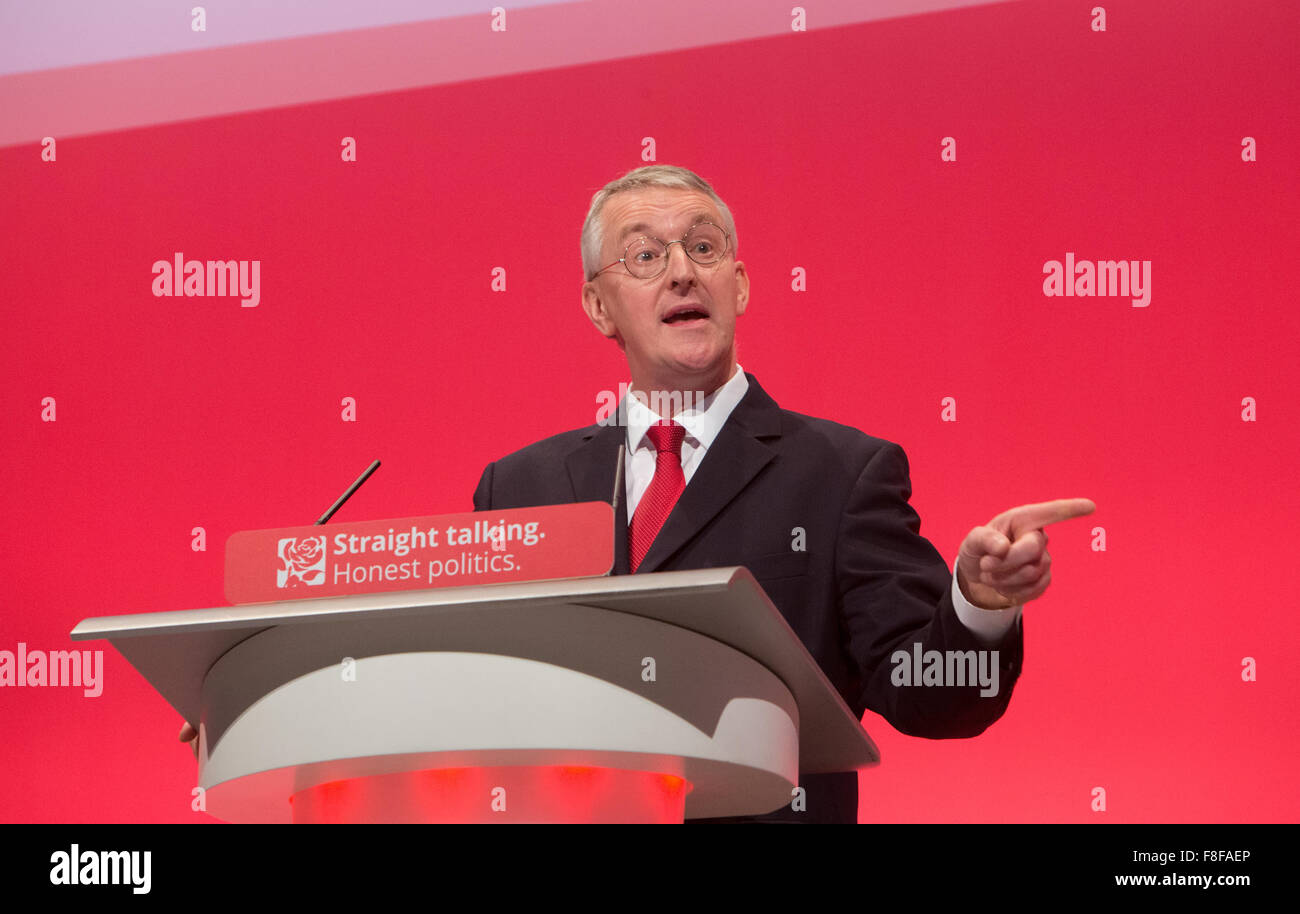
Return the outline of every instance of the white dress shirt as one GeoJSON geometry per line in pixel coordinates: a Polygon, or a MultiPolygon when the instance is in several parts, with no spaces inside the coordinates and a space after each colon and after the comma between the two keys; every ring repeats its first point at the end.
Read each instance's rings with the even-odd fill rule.
{"type": "MultiPolygon", "coordinates": [[[[738,365],[732,377],[716,391],[706,397],[683,402],[684,409],[671,418],[685,429],[681,453],[683,474],[687,485],[732,412],[748,390],[748,382],[743,369],[738,365]]],[[[627,451],[625,459],[626,507],[630,519],[653,478],[656,464],[656,452],[647,434],[650,425],[664,420],[648,406],[628,393],[621,408],[626,416],[627,451]]],[[[999,642],[1017,622],[1022,610],[1021,604],[1000,610],[987,610],[973,605],[963,595],[956,578],[957,559],[953,561],[952,600],[958,619],[982,641],[990,646],[999,642]]]]}

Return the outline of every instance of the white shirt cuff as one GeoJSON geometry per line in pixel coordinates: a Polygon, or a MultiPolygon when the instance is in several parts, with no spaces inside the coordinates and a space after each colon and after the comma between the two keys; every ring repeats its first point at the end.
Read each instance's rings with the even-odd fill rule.
{"type": "Polygon", "coordinates": [[[1003,609],[995,610],[983,609],[972,604],[967,600],[962,592],[956,576],[957,560],[953,561],[952,598],[953,604],[958,620],[979,639],[990,646],[999,643],[1017,622],[1023,608],[1022,603],[1003,609]]]}

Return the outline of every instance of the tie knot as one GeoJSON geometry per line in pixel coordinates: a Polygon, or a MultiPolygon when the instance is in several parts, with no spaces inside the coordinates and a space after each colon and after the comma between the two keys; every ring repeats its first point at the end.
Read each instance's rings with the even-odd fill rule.
{"type": "Polygon", "coordinates": [[[685,428],[675,422],[660,422],[650,426],[647,430],[647,435],[658,453],[669,451],[680,458],[681,447],[685,434],[685,428]]]}

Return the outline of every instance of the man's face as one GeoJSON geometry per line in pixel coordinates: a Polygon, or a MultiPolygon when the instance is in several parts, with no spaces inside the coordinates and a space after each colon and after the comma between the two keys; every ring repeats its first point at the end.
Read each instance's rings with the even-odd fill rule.
{"type": "Polygon", "coordinates": [[[681,243],[668,246],[666,270],[651,280],[631,276],[619,261],[629,243],[643,234],[667,243],[681,239],[697,222],[706,221],[723,227],[722,215],[707,194],[691,190],[654,187],[619,193],[608,199],[602,211],[603,233],[600,265],[616,264],[582,287],[583,306],[591,320],[605,336],[615,339],[626,354],[633,383],[638,389],[703,390],[708,394],[727,381],[735,368],[735,319],[746,310],[749,284],[743,263],[736,261],[732,251],[714,265],[698,265],[687,256],[681,243]]]}

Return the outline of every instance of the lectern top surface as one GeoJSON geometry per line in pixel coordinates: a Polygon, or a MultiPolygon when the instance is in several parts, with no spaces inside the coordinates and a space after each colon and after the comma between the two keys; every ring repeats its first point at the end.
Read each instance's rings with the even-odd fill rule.
{"type": "Polygon", "coordinates": [[[642,616],[700,633],[745,653],[772,671],[783,681],[799,705],[801,770],[807,773],[850,770],[876,764],[879,752],[862,726],[748,570],[734,567],[395,592],[92,618],[81,621],[70,634],[74,640],[108,639],[186,720],[198,724],[203,679],[214,663],[233,646],[267,628],[372,619],[388,622],[409,618],[412,624],[425,625],[440,613],[474,609],[490,627],[494,616],[526,606],[580,605],[642,616]]]}

